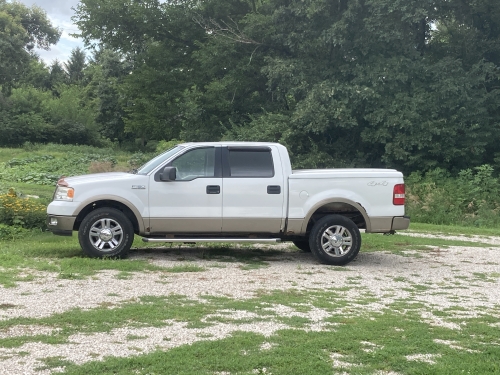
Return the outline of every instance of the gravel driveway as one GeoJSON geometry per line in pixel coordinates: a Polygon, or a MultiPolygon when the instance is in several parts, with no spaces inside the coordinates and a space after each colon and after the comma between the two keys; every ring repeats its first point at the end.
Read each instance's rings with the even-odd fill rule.
{"type": "MultiPolygon", "coordinates": [[[[204,267],[205,271],[166,274],[161,272],[141,272],[124,279],[118,277],[115,271],[99,272],[96,276],[81,280],[60,279],[56,273],[38,273],[33,281],[20,283],[15,288],[1,288],[0,319],[5,320],[19,317],[40,318],[77,308],[90,309],[109,304],[111,309],[127,301],[135,301],[142,296],[182,295],[196,300],[205,295],[222,296],[238,299],[252,298],[261,290],[319,290],[336,287],[344,296],[351,315],[381,311],[395,301],[408,298],[425,306],[421,311],[422,321],[458,330],[461,326],[430,313],[458,305],[464,307],[463,317],[472,317],[488,309],[498,308],[500,300],[500,271],[499,248],[472,248],[460,247],[438,248],[413,254],[409,252],[404,256],[384,252],[360,253],[356,260],[340,271],[334,267],[317,264],[310,254],[297,252],[281,245],[282,252],[266,257],[267,266],[255,269],[245,269],[239,261],[221,262],[225,259],[201,260],[201,248],[184,248],[180,257],[178,250],[146,251],[140,250],[132,252],[131,259],[146,259],[153,264],[163,267],[170,267],[188,264],[204,267]],[[369,303],[357,304],[361,292],[376,296],[369,303]],[[425,289],[415,291],[414,285],[426,285],[425,289]]],[[[164,327],[119,328],[107,333],[77,334],[70,336],[69,343],[53,344],[31,342],[15,348],[0,348],[0,374],[49,374],[59,369],[39,370],[42,358],[57,357],[79,364],[109,356],[129,356],[143,354],[160,348],[166,349],[202,340],[215,340],[227,337],[235,331],[249,331],[268,335],[287,326],[269,319],[247,323],[252,317],[252,312],[233,311],[234,319],[245,319],[241,324],[218,323],[204,328],[188,328],[186,322],[174,321],[164,327]],[[131,335],[136,337],[132,349],[126,339],[131,335]],[[171,341],[163,340],[167,335],[171,341]]],[[[307,312],[300,312],[284,305],[270,304],[269,310],[287,316],[300,316],[310,320],[308,330],[325,330],[323,321],[333,312],[315,308],[307,312]]],[[[0,338],[53,333],[54,327],[19,325],[0,331],[0,338]]],[[[500,238],[491,237],[488,243],[500,245],[500,238]]],[[[242,248],[234,251],[249,251],[242,248]]],[[[347,313],[345,308],[338,313],[347,313]]]]}

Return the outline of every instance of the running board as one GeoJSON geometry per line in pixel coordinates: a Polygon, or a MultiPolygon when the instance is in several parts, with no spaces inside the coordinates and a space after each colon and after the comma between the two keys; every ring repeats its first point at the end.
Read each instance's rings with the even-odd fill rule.
{"type": "Polygon", "coordinates": [[[235,238],[147,238],[143,237],[141,241],[148,242],[155,242],[178,243],[195,243],[199,242],[208,243],[232,242],[245,243],[274,243],[281,242],[280,238],[263,239],[235,238]]]}

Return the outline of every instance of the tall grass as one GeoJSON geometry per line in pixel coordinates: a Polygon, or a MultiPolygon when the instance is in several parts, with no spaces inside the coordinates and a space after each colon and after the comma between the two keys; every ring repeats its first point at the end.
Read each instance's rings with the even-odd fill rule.
{"type": "Polygon", "coordinates": [[[500,179],[496,177],[494,169],[489,164],[461,171],[457,176],[453,176],[448,172],[442,169],[437,169],[426,173],[414,172],[406,179],[407,187],[407,213],[412,217],[412,221],[424,223],[443,225],[457,225],[483,227],[497,227],[500,223],[500,179]]]}

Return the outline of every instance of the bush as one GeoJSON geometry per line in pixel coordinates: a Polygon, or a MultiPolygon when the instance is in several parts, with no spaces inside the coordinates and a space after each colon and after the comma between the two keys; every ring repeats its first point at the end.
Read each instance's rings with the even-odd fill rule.
{"type": "Polygon", "coordinates": [[[3,224],[0,224],[0,240],[14,240],[31,234],[32,233],[28,230],[24,228],[17,226],[11,226],[3,224]]]}
{"type": "Polygon", "coordinates": [[[423,175],[419,172],[414,172],[407,179],[407,213],[411,216],[413,221],[434,224],[493,227],[500,224],[500,179],[494,176],[494,170],[489,164],[461,171],[457,176],[453,176],[448,172],[442,169],[437,169],[430,171],[423,175]]]}
{"type": "Polygon", "coordinates": [[[46,206],[35,199],[25,197],[21,197],[11,188],[8,193],[0,195],[0,224],[12,226],[16,226],[28,229],[35,228],[43,229],[46,225],[46,206]]]}
{"type": "Polygon", "coordinates": [[[152,158],[154,156],[151,154],[145,154],[141,152],[136,152],[129,158],[128,163],[129,166],[134,169],[138,168],[144,164],[152,158]]]}

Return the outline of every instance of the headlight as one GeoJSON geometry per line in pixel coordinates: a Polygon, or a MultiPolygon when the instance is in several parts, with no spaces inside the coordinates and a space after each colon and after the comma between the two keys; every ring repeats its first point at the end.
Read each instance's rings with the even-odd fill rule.
{"type": "Polygon", "coordinates": [[[57,186],[54,196],[54,200],[65,201],[73,201],[74,195],[74,189],[69,187],[57,186]]]}

